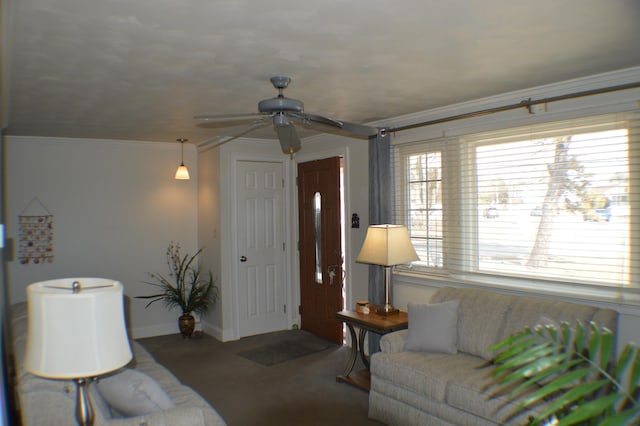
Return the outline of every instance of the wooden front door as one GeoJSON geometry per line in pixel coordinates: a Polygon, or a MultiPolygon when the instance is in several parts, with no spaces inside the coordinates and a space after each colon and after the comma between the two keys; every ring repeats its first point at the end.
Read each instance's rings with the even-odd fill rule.
{"type": "Polygon", "coordinates": [[[342,309],[343,264],[341,233],[341,215],[340,182],[341,158],[336,157],[299,164],[298,169],[299,225],[300,247],[299,246],[300,266],[301,328],[341,345],[343,339],[341,322],[336,318],[336,312],[342,309]]]}

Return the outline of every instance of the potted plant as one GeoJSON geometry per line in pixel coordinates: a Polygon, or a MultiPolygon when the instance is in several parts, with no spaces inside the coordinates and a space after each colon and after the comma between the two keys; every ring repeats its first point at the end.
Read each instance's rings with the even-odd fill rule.
{"type": "Polygon", "coordinates": [[[626,344],[616,359],[615,339],[612,332],[606,328],[599,328],[592,322],[587,328],[580,323],[573,327],[563,322],[559,327],[552,325],[538,326],[533,329],[527,328],[492,347],[498,354],[493,363],[493,376],[502,386],[498,393],[521,401],[513,415],[536,404],[535,414],[530,417],[530,425],[540,424],[557,426],[572,425],[593,425],[606,426],[640,424],[640,349],[633,344],[626,344]]]}
{"type": "Polygon", "coordinates": [[[211,272],[205,277],[202,276],[199,267],[193,263],[203,249],[199,249],[194,255],[182,255],[180,244],[171,242],[167,249],[166,255],[169,272],[168,278],[161,274],[149,273],[153,281],[144,282],[156,287],[159,292],[145,296],[136,296],[141,299],[150,299],[145,308],[158,301],[162,301],[167,308],[179,307],[183,313],[179,318],[179,329],[184,338],[192,335],[195,327],[194,313],[205,314],[210,306],[216,303],[217,297],[217,292],[211,272]]]}

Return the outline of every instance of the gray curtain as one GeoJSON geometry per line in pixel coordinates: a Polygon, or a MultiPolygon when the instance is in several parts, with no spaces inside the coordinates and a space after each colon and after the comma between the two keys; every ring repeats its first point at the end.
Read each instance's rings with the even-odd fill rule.
{"type": "MultiPolygon", "coordinates": [[[[369,139],[369,218],[371,225],[390,223],[393,219],[393,185],[391,167],[391,148],[389,132],[383,131],[369,139]],[[379,134],[384,132],[384,136],[379,134]]],[[[368,296],[370,304],[382,304],[384,300],[384,267],[375,265],[369,265],[369,281],[368,296]]],[[[379,345],[380,335],[375,333],[369,333],[369,354],[379,351],[379,345]]]]}

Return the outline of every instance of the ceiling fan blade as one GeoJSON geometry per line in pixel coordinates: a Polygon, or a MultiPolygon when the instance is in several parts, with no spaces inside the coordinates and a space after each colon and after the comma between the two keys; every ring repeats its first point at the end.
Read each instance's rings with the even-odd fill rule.
{"type": "Polygon", "coordinates": [[[340,121],[327,117],[319,115],[304,113],[300,113],[292,112],[286,114],[294,119],[295,118],[301,121],[305,124],[310,125],[314,123],[340,128],[342,127],[342,123],[340,121]]]}
{"type": "Polygon", "coordinates": [[[198,127],[215,127],[230,126],[236,124],[240,124],[262,119],[270,114],[256,113],[252,113],[248,114],[239,114],[217,115],[200,115],[193,117],[198,123],[198,127]]]}
{"type": "Polygon", "coordinates": [[[338,120],[320,115],[304,113],[287,113],[288,116],[298,119],[304,124],[313,127],[320,128],[324,128],[330,131],[333,130],[340,130],[354,136],[365,137],[376,135],[379,129],[375,127],[338,120]]]}
{"type": "Polygon", "coordinates": [[[301,144],[300,139],[295,128],[292,124],[285,126],[273,126],[278,136],[283,153],[292,155],[301,149],[301,144]]]}
{"type": "Polygon", "coordinates": [[[218,136],[204,141],[203,143],[199,144],[199,147],[214,147],[222,145],[245,135],[253,131],[265,126],[271,123],[264,116],[262,119],[255,122],[247,128],[237,133],[232,135],[218,136]]]}

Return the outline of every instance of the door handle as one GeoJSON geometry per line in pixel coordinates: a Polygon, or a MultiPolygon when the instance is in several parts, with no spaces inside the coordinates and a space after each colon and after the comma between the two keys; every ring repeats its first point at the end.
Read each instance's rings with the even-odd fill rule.
{"type": "Polygon", "coordinates": [[[242,262],[246,262],[247,261],[247,257],[243,255],[243,256],[240,257],[240,261],[242,262]]]}
{"type": "Polygon", "coordinates": [[[340,264],[333,264],[328,266],[327,272],[329,276],[329,284],[330,286],[333,285],[334,278],[336,274],[336,269],[342,268],[340,264]]]}

